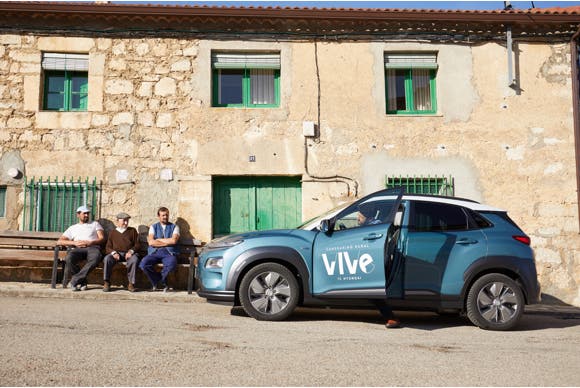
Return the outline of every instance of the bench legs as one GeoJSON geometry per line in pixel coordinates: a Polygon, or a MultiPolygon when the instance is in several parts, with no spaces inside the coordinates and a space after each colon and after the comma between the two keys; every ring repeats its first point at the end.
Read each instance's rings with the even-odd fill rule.
{"type": "Polygon", "coordinates": [[[193,287],[194,283],[194,255],[192,254],[189,259],[189,263],[188,280],[188,294],[192,294],[193,287]]]}
{"type": "Polygon", "coordinates": [[[54,249],[54,255],[52,271],[51,286],[52,289],[56,288],[57,277],[58,273],[59,255],[60,248],[57,245],[54,249]]]}

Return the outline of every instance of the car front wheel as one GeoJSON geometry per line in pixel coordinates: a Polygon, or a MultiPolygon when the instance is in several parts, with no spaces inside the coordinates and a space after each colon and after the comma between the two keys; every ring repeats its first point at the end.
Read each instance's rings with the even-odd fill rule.
{"type": "Polygon", "coordinates": [[[521,289],[515,281],[507,276],[501,274],[493,273],[483,276],[474,282],[469,291],[466,304],[467,315],[471,322],[482,329],[493,330],[509,330],[516,326],[522,316],[524,309],[524,297],[521,289]]]}
{"type": "Polygon", "coordinates": [[[286,319],[294,310],[297,305],[299,296],[299,287],[296,278],[292,272],[282,265],[275,263],[264,263],[253,268],[245,275],[240,283],[239,292],[240,301],[243,308],[248,315],[258,320],[277,321],[286,319]]]}

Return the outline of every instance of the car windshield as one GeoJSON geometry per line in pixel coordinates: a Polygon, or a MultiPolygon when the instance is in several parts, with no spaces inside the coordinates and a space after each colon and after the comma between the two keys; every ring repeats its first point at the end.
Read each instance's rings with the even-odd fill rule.
{"type": "Polygon", "coordinates": [[[338,213],[353,203],[355,201],[349,201],[351,202],[344,203],[333,208],[324,213],[305,222],[296,228],[298,229],[311,230],[319,225],[322,220],[330,218],[338,213]]]}

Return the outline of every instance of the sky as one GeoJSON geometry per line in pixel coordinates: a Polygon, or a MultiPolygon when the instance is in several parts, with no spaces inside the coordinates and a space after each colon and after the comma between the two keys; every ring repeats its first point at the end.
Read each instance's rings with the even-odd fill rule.
{"type": "MultiPolygon", "coordinates": [[[[462,10],[499,10],[504,8],[504,1],[391,1],[355,1],[349,0],[317,1],[220,1],[144,1],[127,1],[131,3],[158,3],[168,5],[197,5],[220,6],[256,6],[266,7],[270,6],[289,7],[348,8],[390,8],[435,9],[462,10]]],[[[514,9],[519,9],[523,10],[532,8],[532,4],[537,8],[580,6],[580,1],[510,1],[511,4],[514,9]]]]}

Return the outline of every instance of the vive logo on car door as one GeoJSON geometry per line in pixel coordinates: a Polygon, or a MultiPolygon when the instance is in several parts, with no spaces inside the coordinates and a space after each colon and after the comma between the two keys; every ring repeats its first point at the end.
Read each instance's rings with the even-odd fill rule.
{"type": "MultiPolygon", "coordinates": [[[[372,273],[375,267],[373,257],[366,252],[357,259],[351,259],[348,251],[339,251],[334,258],[329,259],[326,253],[322,253],[322,258],[326,271],[329,276],[333,276],[337,274],[336,272],[338,268],[338,275],[357,275],[359,269],[363,274],[368,274],[372,273]]],[[[354,278],[346,277],[338,280],[358,280],[354,278]]]]}

